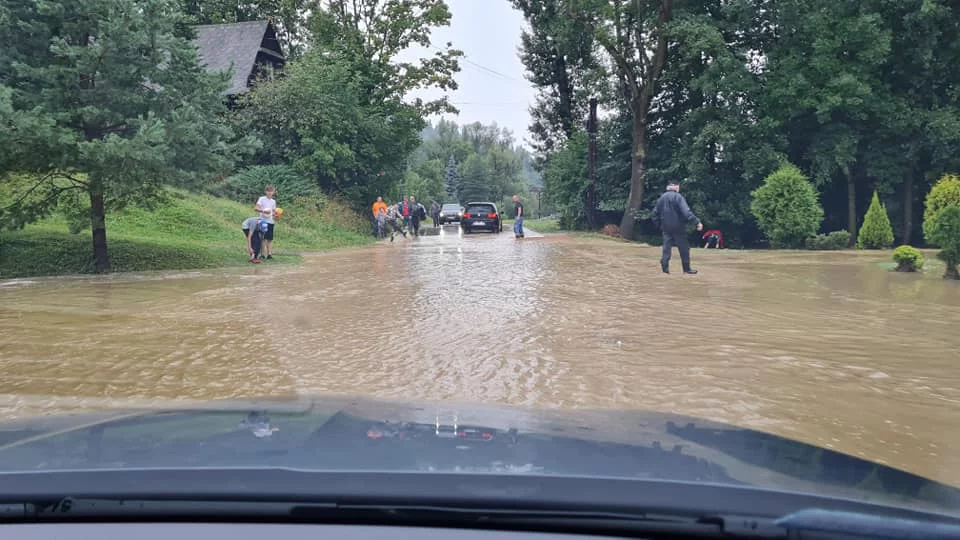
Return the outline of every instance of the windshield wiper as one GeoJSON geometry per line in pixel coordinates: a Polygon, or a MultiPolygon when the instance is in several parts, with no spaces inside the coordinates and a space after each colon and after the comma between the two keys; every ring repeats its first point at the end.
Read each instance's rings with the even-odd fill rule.
{"type": "Polygon", "coordinates": [[[892,518],[868,514],[817,509],[809,509],[793,513],[775,521],[777,525],[792,531],[813,532],[840,535],[850,535],[858,537],[897,540],[923,539],[928,540],[954,540],[960,538],[960,525],[898,518],[892,518]]]}
{"type": "MultiPolygon", "coordinates": [[[[565,532],[696,536],[706,538],[731,537],[722,522],[677,514],[587,511],[513,508],[483,508],[425,505],[369,504],[182,500],[157,500],[93,499],[68,497],[55,501],[0,505],[0,522],[30,522],[123,521],[166,521],[291,522],[300,523],[422,526],[565,532]]],[[[780,533],[771,535],[745,534],[746,537],[786,538],[785,532],[779,528],[780,533]]],[[[771,531],[772,522],[768,522],[762,530],[771,531]]],[[[752,530],[758,530],[755,519],[752,530]]],[[[743,527],[744,533],[751,527],[743,527]]]]}
{"type": "Polygon", "coordinates": [[[811,509],[799,511],[776,519],[743,515],[691,515],[656,512],[582,511],[560,509],[467,507],[434,505],[331,503],[182,500],[124,500],[67,498],[55,501],[0,505],[0,522],[139,521],[178,521],[281,522],[452,527],[563,532],[696,536],[706,538],[757,538],[770,539],[803,538],[808,534],[820,538],[882,538],[892,540],[944,540],[960,538],[960,525],[889,517],[872,514],[811,509]]]}

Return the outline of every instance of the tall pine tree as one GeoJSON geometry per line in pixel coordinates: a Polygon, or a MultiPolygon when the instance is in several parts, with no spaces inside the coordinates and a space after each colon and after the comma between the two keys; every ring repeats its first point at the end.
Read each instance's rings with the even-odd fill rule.
{"type": "Polygon", "coordinates": [[[444,177],[444,183],[446,191],[452,201],[458,201],[459,192],[460,176],[458,170],[458,166],[454,156],[451,155],[446,166],[444,177]]]}
{"type": "Polygon", "coordinates": [[[0,80],[9,87],[9,113],[0,119],[12,141],[5,146],[0,173],[16,173],[31,180],[20,189],[13,205],[0,210],[0,224],[15,228],[46,215],[68,196],[82,195],[80,208],[90,207],[87,218],[92,234],[95,270],[102,272],[110,270],[105,221],[106,212],[131,203],[148,203],[167,185],[186,185],[208,173],[224,172],[229,166],[232,133],[219,119],[225,107],[220,93],[226,88],[226,74],[210,75],[199,65],[196,50],[183,31],[176,1],[169,0],[41,0],[8,4],[10,19],[19,23],[0,25],[0,39],[5,43],[4,60],[0,62],[0,80]]]}

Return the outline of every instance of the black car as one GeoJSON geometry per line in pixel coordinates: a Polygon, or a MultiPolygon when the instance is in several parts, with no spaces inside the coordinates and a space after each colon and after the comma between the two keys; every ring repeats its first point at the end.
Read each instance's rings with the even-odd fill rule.
{"type": "Polygon", "coordinates": [[[467,208],[463,213],[461,220],[461,226],[465,234],[478,230],[486,230],[497,233],[502,232],[502,223],[501,216],[495,204],[491,202],[472,202],[467,204],[467,208]]]}
{"type": "Polygon", "coordinates": [[[460,223],[463,209],[459,204],[443,204],[440,210],[438,222],[442,225],[453,222],[460,223]]]}

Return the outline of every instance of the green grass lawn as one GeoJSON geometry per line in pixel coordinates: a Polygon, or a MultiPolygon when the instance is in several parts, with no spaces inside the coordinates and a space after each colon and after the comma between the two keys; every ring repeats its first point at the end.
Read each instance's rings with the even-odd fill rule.
{"type": "MultiPolygon", "coordinates": [[[[241,224],[244,219],[255,215],[252,206],[210,196],[174,190],[169,201],[152,210],[130,208],[107,217],[107,238],[113,272],[205,268],[248,264],[241,224]]],[[[46,275],[91,273],[93,269],[91,233],[89,229],[77,234],[70,234],[64,217],[52,216],[18,231],[0,231],[0,278],[46,275]]],[[[300,262],[298,252],[361,245],[372,241],[363,221],[335,203],[331,203],[322,211],[288,207],[283,218],[276,226],[274,256],[277,262],[300,262]]]]}
{"type": "MultiPolygon", "coordinates": [[[[526,220],[524,222],[524,227],[528,228],[542,234],[561,232],[559,221],[555,219],[545,218],[544,219],[526,220]]],[[[505,227],[512,227],[515,220],[509,219],[503,222],[505,227]]]]}

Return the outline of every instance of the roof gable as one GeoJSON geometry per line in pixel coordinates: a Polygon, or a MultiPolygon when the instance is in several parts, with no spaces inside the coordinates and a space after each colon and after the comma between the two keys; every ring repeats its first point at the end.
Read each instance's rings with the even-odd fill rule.
{"type": "Polygon", "coordinates": [[[201,63],[209,71],[221,72],[234,68],[233,76],[226,94],[233,95],[241,93],[247,90],[250,76],[254,68],[257,55],[264,43],[270,24],[267,20],[236,23],[195,26],[196,38],[195,43],[198,49],[201,63]]]}

